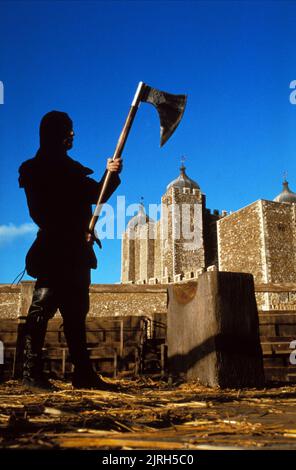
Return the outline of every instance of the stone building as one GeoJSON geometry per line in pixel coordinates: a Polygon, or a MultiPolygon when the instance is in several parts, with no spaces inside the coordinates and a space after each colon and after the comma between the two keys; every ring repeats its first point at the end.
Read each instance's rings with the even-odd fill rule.
{"type": "MultiPolygon", "coordinates": [[[[284,182],[282,191],[273,201],[265,200],[259,200],[237,211],[218,221],[218,247],[219,271],[236,271],[253,273],[255,283],[296,283],[296,194],[291,191],[286,180],[284,182]]],[[[281,302],[274,294],[266,293],[261,300],[263,309],[271,309],[276,303],[278,308],[287,309],[296,304],[296,299],[292,298],[293,294],[282,295],[281,302]]]]}
{"type": "Polygon", "coordinates": [[[198,184],[187,175],[182,163],[179,176],[168,185],[165,193],[161,199],[161,215],[160,220],[154,221],[147,216],[142,202],[139,206],[138,214],[129,221],[126,231],[123,235],[122,244],[122,260],[121,283],[167,283],[195,277],[210,265],[217,265],[218,261],[217,254],[217,238],[216,223],[221,217],[218,211],[212,212],[206,208],[206,199],[198,184]]]}
{"type": "MultiPolygon", "coordinates": [[[[197,183],[187,176],[184,165],[180,169],[180,175],[168,185],[166,191],[161,200],[162,211],[160,220],[156,221],[150,219],[145,212],[144,205],[140,205],[138,214],[131,219],[123,236],[122,247],[122,283],[166,283],[195,278],[203,271],[214,265],[221,271],[228,271],[252,273],[256,284],[279,284],[296,283],[296,194],[291,191],[287,181],[283,182],[282,192],[272,201],[266,200],[259,200],[229,215],[224,210],[221,215],[216,209],[212,214],[206,207],[206,198],[197,183]]],[[[291,293],[278,295],[271,293],[257,294],[258,305],[263,309],[278,308],[296,308],[295,294],[291,293]]]]}

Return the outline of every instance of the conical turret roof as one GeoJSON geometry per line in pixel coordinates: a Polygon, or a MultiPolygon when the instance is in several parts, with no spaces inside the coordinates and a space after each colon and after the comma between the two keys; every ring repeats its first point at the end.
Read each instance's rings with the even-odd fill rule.
{"type": "Polygon", "coordinates": [[[296,203],[296,193],[293,192],[289,187],[288,183],[285,178],[285,180],[283,182],[283,188],[281,193],[277,196],[274,199],[275,202],[286,203],[296,203]]]}
{"type": "Polygon", "coordinates": [[[193,180],[187,176],[185,166],[182,164],[180,168],[180,175],[167,186],[167,190],[171,188],[172,187],[181,189],[184,188],[196,189],[200,189],[199,185],[193,180]]]}

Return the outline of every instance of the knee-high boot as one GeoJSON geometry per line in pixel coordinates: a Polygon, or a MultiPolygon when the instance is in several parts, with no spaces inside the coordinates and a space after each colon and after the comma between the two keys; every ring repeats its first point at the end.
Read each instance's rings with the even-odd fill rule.
{"type": "Polygon", "coordinates": [[[69,349],[71,360],[74,365],[74,370],[72,379],[72,383],[75,388],[92,388],[109,391],[117,391],[120,389],[116,385],[107,383],[99,376],[95,372],[91,363],[87,349],[85,326],[85,320],[82,318],[78,319],[73,317],[72,322],[68,321],[69,319],[64,318],[64,331],[69,349]]]}
{"type": "Polygon", "coordinates": [[[43,377],[43,373],[42,350],[44,343],[48,321],[54,314],[56,310],[56,307],[52,290],[48,288],[39,288],[34,290],[32,301],[27,317],[24,329],[24,352],[23,375],[23,381],[25,385],[40,385],[46,382],[43,377]]]}
{"type": "Polygon", "coordinates": [[[74,371],[72,379],[73,386],[77,388],[95,388],[103,390],[117,391],[117,387],[112,384],[105,383],[95,372],[92,366],[87,348],[86,327],[86,316],[89,309],[89,302],[88,285],[86,286],[80,286],[76,289],[65,286],[61,294],[62,301],[59,306],[63,319],[64,327],[64,331],[67,342],[72,363],[74,364],[74,371]]]}

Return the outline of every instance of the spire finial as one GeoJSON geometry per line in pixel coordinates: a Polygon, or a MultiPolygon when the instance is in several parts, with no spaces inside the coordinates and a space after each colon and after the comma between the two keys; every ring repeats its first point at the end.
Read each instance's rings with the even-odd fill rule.
{"type": "Polygon", "coordinates": [[[138,215],[142,216],[141,217],[145,216],[146,211],[145,213],[144,201],[144,197],[142,196],[141,195],[140,200],[138,207],[138,215]]]}
{"type": "Polygon", "coordinates": [[[144,198],[142,195],[140,198],[139,209],[139,213],[143,213],[145,212],[144,203],[144,198]]]}
{"type": "Polygon", "coordinates": [[[184,165],[186,157],[183,155],[181,157],[181,168],[180,166],[181,174],[183,174],[184,175],[186,167],[184,165]]]}
{"type": "Polygon", "coordinates": [[[284,171],[283,176],[283,183],[287,183],[288,172],[286,171],[284,171]]]}

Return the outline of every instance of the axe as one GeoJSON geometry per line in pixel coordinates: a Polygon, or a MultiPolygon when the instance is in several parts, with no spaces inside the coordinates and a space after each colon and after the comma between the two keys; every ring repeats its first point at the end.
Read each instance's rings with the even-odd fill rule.
{"type": "MultiPolygon", "coordinates": [[[[182,118],[185,108],[187,99],[187,95],[178,95],[167,93],[151,87],[140,81],[123,128],[117,143],[116,149],[112,158],[114,160],[120,158],[137,111],[141,102],[146,102],[155,106],[158,112],[160,120],[160,146],[163,146],[174,132],[182,118]]],[[[93,216],[92,217],[89,226],[89,232],[93,235],[95,239],[94,232],[95,225],[99,217],[102,205],[102,201],[112,173],[109,170],[106,174],[93,216]]]]}

